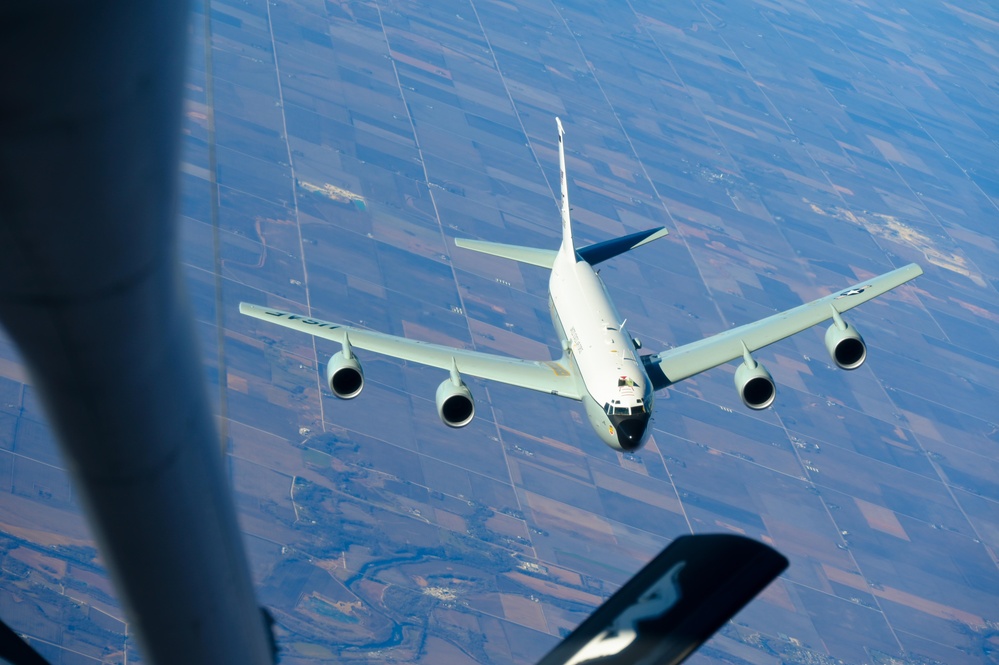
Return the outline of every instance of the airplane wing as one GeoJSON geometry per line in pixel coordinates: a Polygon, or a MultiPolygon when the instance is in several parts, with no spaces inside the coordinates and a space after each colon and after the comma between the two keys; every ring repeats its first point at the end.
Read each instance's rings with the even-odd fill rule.
{"type": "Polygon", "coordinates": [[[749,351],[755,351],[832,318],[833,311],[844,312],[872,299],[913,279],[924,272],[918,264],[909,265],[860,283],[852,287],[755,322],[744,325],[686,345],[647,357],[646,368],[656,390],[743,356],[743,343],[749,351]]]}
{"type": "Polygon", "coordinates": [[[325,321],[243,302],[240,306],[240,313],[259,319],[343,344],[348,337],[351,348],[366,350],[450,371],[454,363],[460,373],[578,400],[583,397],[576,378],[572,373],[568,365],[557,361],[532,361],[449,347],[325,321]]]}
{"type": "Polygon", "coordinates": [[[787,559],[771,547],[745,537],[732,534],[705,534],[679,537],[592,614],[575,630],[542,659],[537,665],[678,665],[760,592],[788,566],[787,559]]]}

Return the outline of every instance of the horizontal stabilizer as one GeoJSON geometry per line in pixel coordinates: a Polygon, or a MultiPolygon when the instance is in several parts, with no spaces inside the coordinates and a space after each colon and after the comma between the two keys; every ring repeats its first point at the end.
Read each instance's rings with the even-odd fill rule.
{"type": "Polygon", "coordinates": [[[675,665],[681,662],[763,589],[788,566],[787,559],[768,546],[745,537],[727,534],[681,536],[636,575],[537,664],[542,665],[675,665]]]}
{"type": "Polygon", "coordinates": [[[455,242],[456,246],[478,252],[510,259],[544,268],[551,269],[558,251],[552,250],[535,248],[499,243],[466,239],[456,238],[455,242]]]}
{"type": "Polygon", "coordinates": [[[594,244],[577,250],[577,254],[584,260],[592,266],[653,241],[666,236],[669,231],[663,227],[634,233],[614,239],[594,244]]]}

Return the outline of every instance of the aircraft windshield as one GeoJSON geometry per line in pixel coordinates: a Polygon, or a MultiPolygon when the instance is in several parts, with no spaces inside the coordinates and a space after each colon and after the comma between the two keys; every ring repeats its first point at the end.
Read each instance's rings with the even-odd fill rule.
{"type": "Polygon", "coordinates": [[[621,406],[609,404],[605,404],[604,411],[609,415],[636,415],[646,413],[644,405],[640,404],[634,407],[621,406]]]}

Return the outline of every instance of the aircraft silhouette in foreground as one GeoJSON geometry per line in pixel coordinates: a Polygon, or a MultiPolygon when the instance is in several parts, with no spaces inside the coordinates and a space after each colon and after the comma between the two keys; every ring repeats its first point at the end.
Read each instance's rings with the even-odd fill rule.
{"type": "Polygon", "coordinates": [[[842,318],[841,314],[922,274],[920,266],[913,263],[841,291],[774,315],[655,355],[638,355],[641,344],[629,335],[594,266],[604,261],[668,235],[664,227],[643,231],[577,249],[573,244],[561,121],[556,117],[560,166],[562,242],[558,251],[457,238],[456,246],[550,269],[549,304],[552,320],[564,353],[558,360],[532,361],[443,346],[320,320],[306,316],[246,303],[239,304],[243,314],[341,343],[342,348],[327,364],[326,381],[334,396],[350,400],[362,392],[364,375],[354,347],[443,369],[450,373],[436,391],[437,412],[444,424],[455,428],[467,426],[475,415],[474,399],[461,374],[470,375],[581,401],[592,428],[605,443],[620,451],[637,451],[647,439],[655,391],[741,357],[734,379],[743,404],[754,410],[771,406],[777,390],[769,371],[753,358],[752,352],[832,318],[825,336],[825,346],[838,368],[853,370],[864,363],[868,350],[859,332],[842,318]]]}

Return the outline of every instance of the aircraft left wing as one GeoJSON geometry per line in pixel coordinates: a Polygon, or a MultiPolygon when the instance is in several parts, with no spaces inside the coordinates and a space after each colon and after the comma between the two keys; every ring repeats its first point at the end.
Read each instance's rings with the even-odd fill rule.
{"type": "Polygon", "coordinates": [[[346,339],[351,347],[365,350],[450,371],[454,365],[460,373],[577,400],[582,398],[579,383],[567,364],[556,361],[531,361],[445,346],[343,325],[243,302],[239,308],[242,314],[343,344],[346,339]]]}
{"type": "Polygon", "coordinates": [[[746,351],[751,352],[798,333],[868,301],[915,278],[923,273],[920,266],[913,263],[843,290],[783,312],[647,358],[646,368],[656,390],[743,356],[746,351]]]}

